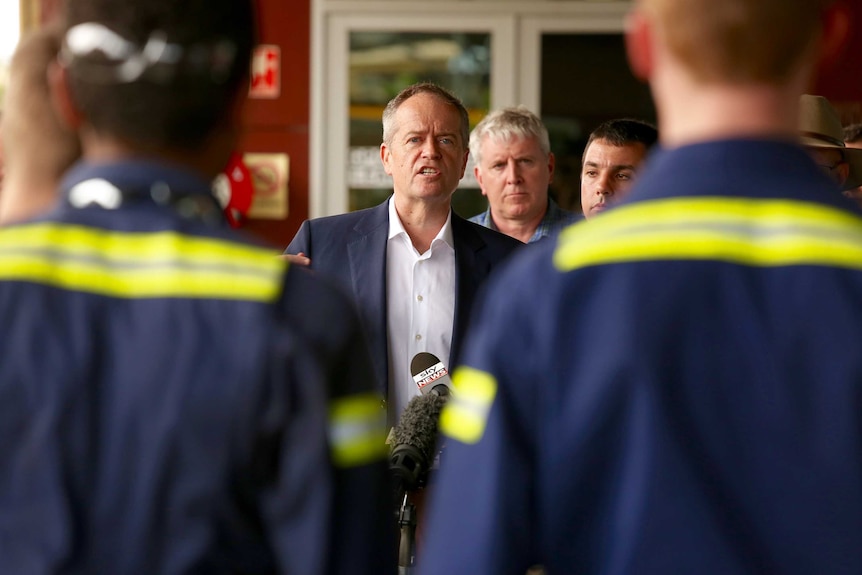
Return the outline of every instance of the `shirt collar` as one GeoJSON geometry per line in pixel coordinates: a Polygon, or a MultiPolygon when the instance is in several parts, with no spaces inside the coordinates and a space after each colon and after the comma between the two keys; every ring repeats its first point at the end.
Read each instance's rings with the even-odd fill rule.
{"type": "Polygon", "coordinates": [[[90,179],[103,179],[124,190],[148,195],[153,184],[157,182],[162,182],[171,188],[185,194],[212,196],[211,185],[199,175],[183,167],[150,160],[132,159],[122,161],[99,163],[80,162],[72,167],[63,178],[60,187],[65,194],[77,184],[90,179]]]}
{"type": "MultiPolygon", "coordinates": [[[[394,203],[394,196],[389,198],[388,214],[389,212],[389,229],[388,240],[403,234],[408,236],[398,215],[394,203]]],[[[444,224],[432,242],[432,246],[440,241],[444,242],[445,244],[454,249],[454,241],[451,224],[452,213],[451,208],[444,224]]]]}

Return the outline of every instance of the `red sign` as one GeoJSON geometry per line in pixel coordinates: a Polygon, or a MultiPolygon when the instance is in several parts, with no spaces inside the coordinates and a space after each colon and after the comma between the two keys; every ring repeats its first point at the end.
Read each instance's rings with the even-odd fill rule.
{"type": "Polygon", "coordinates": [[[252,61],[251,81],[249,92],[249,98],[278,98],[280,93],[281,59],[280,47],[276,45],[260,45],[255,48],[252,61]]]}

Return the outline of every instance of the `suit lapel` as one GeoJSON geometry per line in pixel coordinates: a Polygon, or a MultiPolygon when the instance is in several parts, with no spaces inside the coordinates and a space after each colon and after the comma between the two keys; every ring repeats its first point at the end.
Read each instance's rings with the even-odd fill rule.
{"type": "Polygon", "coordinates": [[[459,359],[461,343],[470,318],[470,312],[476,293],[477,287],[488,274],[490,269],[490,262],[480,254],[485,245],[484,241],[472,228],[468,222],[453,212],[452,217],[452,229],[455,246],[456,278],[456,290],[455,313],[450,356],[450,368],[457,364],[459,359]]]}
{"type": "Polygon", "coordinates": [[[368,343],[376,376],[382,387],[381,391],[385,397],[388,390],[388,367],[386,281],[386,255],[388,236],[388,202],[384,202],[360,220],[354,228],[355,239],[351,240],[347,247],[354,294],[369,339],[368,343]]]}

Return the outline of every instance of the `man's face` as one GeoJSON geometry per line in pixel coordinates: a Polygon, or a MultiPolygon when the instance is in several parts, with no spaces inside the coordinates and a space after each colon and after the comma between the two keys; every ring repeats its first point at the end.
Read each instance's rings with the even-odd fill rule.
{"type": "Polygon", "coordinates": [[[646,147],[639,142],[616,146],[602,139],[595,139],[589,146],[585,153],[581,174],[581,201],[583,213],[587,219],[606,209],[612,202],[617,202],[625,196],[631,185],[636,171],[646,154],[646,147]]]}
{"type": "Polygon", "coordinates": [[[554,155],[543,153],[537,138],[513,137],[507,140],[499,140],[486,135],[481,144],[480,163],[476,165],[474,171],[482,192],[488,199],[494,219],[521,220],[530,220],[543,214],[547,206],[548,186],[552,180],[554,169],[554,155]]]}
{"type": "Polygon", "coordinates": [[[849,166],[843,159],[841,151],[833,148],[828,148],[806,147],[808,153],[822,169],[826,173],[842,187],[849,174],[849,166]]]}
{"type": "Polygon", "coordinates": [[[455,107],[430,94],[420,93],[404,101],[394,115],[394,128],[390,142],[381,144],[381,157],[386,173],[393,177],[394,194],[408,200],[429,201],[449,201],[465,171],[468,153],[466,143],[462,141],[460,117],[455,107]]]}

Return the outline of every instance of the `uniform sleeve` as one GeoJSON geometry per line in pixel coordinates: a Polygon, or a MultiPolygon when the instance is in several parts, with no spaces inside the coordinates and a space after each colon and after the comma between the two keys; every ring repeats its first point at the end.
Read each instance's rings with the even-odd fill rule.
{"type": "Polygon", "coordinates": [[[425,540],[418,555],[419,573],[423,575],[445,575],[486,573],[523,575],[536,560],[533,510],[534,484],[532,475],[535,432],[529,418],[532,402],[529,375],[530,336],[523,322],[529,320],[527,312],[519,316],[511,310],[529,310],[511,288],[511,281],[521,273],[510,268],[492,280],[468,333],[463,364],[455,370],[453,395],[441,415],[440,426],[444,445],[439,468],[430,493],[430,510],[425,540]]]}
{"type": "Polygon", "coordinates": [[[329,553],[329,519],[334,497],[334,481],[331,470],[330,450],[327,437],[328,424],[328,399],[322,385],[324,375],[307,343],[282,330],[270,343],[271,354],[266,367],[266,393],[259,402],[251,462],[257,485],[252,488],[265,539],[270,544],[280,573],[323,573],[329,553]]]}
{"type": "Polygon", "coordinates": [[[376,575],[396,572],[397,567],[396,524],[392,506],[393,488],[388,468],[388,451],[385,443],[386,421],[382,398],[377,392],[366,345],[353,304],[333,285],[308,270],[293,266],[286,287],[286,298],[288,302],[288,321],[304,340],[311,342],[316,365],[321,366],[327,400],[329,457],[332,471],[332,505],[329,518],[329,547],[327,572],[335,574],[376,575]]]}

